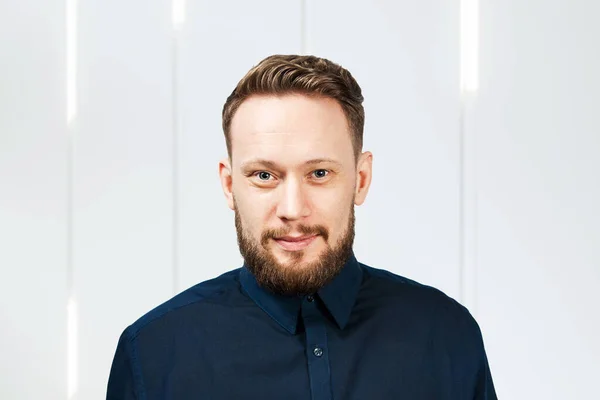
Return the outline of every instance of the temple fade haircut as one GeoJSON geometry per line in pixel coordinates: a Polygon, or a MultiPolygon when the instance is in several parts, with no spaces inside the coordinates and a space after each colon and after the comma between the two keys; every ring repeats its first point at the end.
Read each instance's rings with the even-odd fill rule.
{"type": "Polygon", "coordinates": [[[364,118],[363,98],[361,88],[347,69],[326,59],[313,56],[289,55],[272,55],[262,60],[259,64],[255,66],[242,78],[226,101],[222,113],[222,125],[225,137],[228,155],[231,160],[232,148],[230,130],[232,119],[240,105],[249,97],[255,95],[272,95],[301,94],[309,96],[316,96],[334,99],[341,107],[348,121],[356,162],[362,150],[363,140],[364,118]]]}

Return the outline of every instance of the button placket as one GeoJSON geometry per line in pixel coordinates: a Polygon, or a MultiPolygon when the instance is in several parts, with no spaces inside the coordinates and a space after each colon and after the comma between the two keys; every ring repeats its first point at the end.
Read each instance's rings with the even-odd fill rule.
{"type": "Polygon", "coordinates": [[[305,349],[308,365],[308,370],[312,396],[312,400],[332,400],[331,376],[331,372],[329,356],[327,350],[328,345],[327,341],[326,322],[319,309],[318,305],[313,296],[308,295],[302,305],[302,316],[305,328],[306,341],[305,344],[305,349]]]}

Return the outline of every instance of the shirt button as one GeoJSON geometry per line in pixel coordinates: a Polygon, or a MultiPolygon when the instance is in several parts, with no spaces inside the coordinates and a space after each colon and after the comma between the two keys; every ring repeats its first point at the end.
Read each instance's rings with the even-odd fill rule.
{"type": "Polygon", "coordinates": [[[319,347],[315,347],[313,351],[313,354],[317,357],[321,357],[323,354],[323,350],[319,347]]]}
{"type": "Polygon", "coordinates": [[[308,295],[307,297],[307,301],[309,302],[313,302],[314,301],[314,297],[312,295],[308,295]]]}

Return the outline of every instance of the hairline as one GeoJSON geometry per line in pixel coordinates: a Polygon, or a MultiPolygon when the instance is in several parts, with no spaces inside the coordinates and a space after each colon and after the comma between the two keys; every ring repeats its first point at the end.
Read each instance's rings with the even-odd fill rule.
{"type": "Polygon", "coordinates": [[[239,109],[246,101],[252,98],[262,97],[266,98],[271,97],[279,98],[295,96],[303,96],[311,98],[330,100],[334,101],[339,108],[343,113],[346,126],[349,135],[353,150],[353,156],[356,166],[362,151],[361,147],[357,150],[354,138],[354,130],[350,118],[347,113],[340,100],[328,95],[312,91],[306,91],[294,89],[287,90],[268,92],[270,91],[251,93],[240,98],[237,105],[232,109],[225,134],[227,135],[230,145],[231,154],[228,154],[228,159],[231,165],[232,163],[233,151],[233,142],[231,132],[231,127],[239,109]]]}

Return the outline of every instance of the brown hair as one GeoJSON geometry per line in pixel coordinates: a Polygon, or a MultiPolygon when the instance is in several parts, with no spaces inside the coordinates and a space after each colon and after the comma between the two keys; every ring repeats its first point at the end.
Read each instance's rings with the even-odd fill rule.
{"type": "Polygon", "coordinates": [[[348,71],[339,65],[326,59],[313,56],[287,55],[272,55],[262,60],[259,64],[255,66],[242,78],[226,101],[222,113],[222,123],[228,154],[231,159],[232,151],[230,132],[231,122],[235,113],[244,100],[253,95],[269,94],[278,95],[297,93],[313,96],[321,96],[334,99],[339,103],[347,119],[352,135],[352,140],[356,161],[362,149],[363,138],[364,118],[363,98],[360,86],[348,71]]]}

